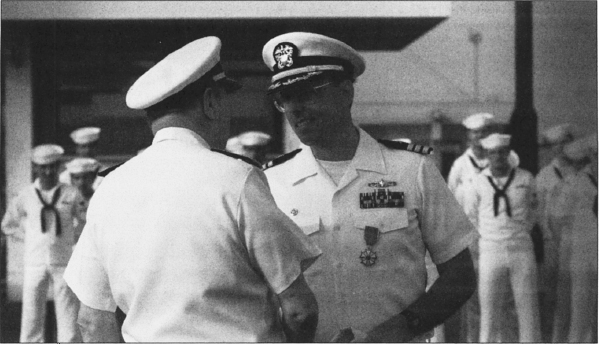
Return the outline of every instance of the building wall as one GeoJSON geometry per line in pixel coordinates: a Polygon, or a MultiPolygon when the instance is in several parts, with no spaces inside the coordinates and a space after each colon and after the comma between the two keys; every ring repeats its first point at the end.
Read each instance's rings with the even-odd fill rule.
{"type": "Polygon", "coordinates": [[[559,1],[555,2],[534,2],[534,82],[535,104],[539,119],[539,128],[544,128],[567,121],[577,125],[581,133],[589,133],[597,129],[597,2],[572,2],[559,1]]]}
{"type": "MultiPolygon", "coordinates": [[[[364,52],[368,67],[356,86],[356,100],[354,116],[360,124],[388,124],[430,122],[432,114],[441,112],[452,122],[459,123],[464,116],[479,111],[492,112],[503,124],[508,122],[514,107],[515,93],[515,62],[514,1],[494,1],[490,2],[452,2],[452,12],[449,18],[400,52],[364,52]],[[482,34],[478,54],[478,89],[475,88],[475,48],[468,38],[473,31],[482,34]]],[[[597,2],[550,2],[534,1],[533,6],[533,35],[534,103],[538,118],[538,132],[568,121],[577,126],[578,136],[597,132],[597,2]]],[[[541,166],[548,162],[548,152],[541,148],[539,162],[541,166]]]]}
{"type": "Polygon", "coordinates": [[[448,19],[400,52],[372,52],[364,53],[367,63],[366,73],[360,78],[359,85],[368,85],[368,87],[358,87],[356,106],[358,121],[363,122],[428,122],[432,111],[440,109],[454,121],[459,122],[464,115],[472,111],[486,111],[493,112],[503,121],[507,121],[513,104],[514,96],[514,2],[452,2],[452,13],[448,19]],[[474,86],[474,46],[469,40],[469,34],[478,31],[482,36],[482,42],[479,46],[479,85],[477,98],[474,86]]]}
{"type": "MultiPolygon", "coordinates": [[[[437,108],[445,111],[456,123],[469,112],[480,110],[492,112],[503,122],[509,122],[515,96],[514,2],[452,2],[452,14],[448,19],[400,52],[364,52],[367,63],[366,73],[359,80],[356,96],[356,119],[364,123],[430,121],[430,112],[437,108]],[[480,32],[482,39],[479,48],[479,89],[475,91],[474,48],[468,37],[471,32],[480,32]]],[[[533,5],[534,100],[540,131],[567,120],[579,126],[581,134],[590,133],[597,128],[597,2],[547,2],[535,1],[533,5]]]]}

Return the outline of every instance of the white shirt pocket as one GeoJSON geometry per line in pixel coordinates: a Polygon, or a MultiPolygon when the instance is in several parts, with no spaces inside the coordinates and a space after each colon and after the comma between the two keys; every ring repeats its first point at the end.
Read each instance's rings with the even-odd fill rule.
{"type": "Polygon", "coordinates": [[[395,230],[404,229],[408,227],[408,210],[405,208],[381,208],[377,209],[368,209],[360,210],[354,221],[356,228],[363,229],[367,226],[379,228],[378,229],[383,233],[395,230]]]}
{"type": "Polygon", "coordinates": [[[314,233],[320,230],[320,217],[316,214],[297,213],[296,215],[291,215],[290,218],[303,230],[304,234],[309,235],[314,233]]]}

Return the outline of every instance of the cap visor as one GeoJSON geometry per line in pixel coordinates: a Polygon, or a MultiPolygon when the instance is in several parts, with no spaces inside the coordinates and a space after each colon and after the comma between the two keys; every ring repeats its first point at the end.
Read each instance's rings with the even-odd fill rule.
{"type": "Polygon", "coordinates": [[[320,73],[309,75],[304,74],[302,75],[296,75],[276,82],[281,84],[275,88],[269,88],[266,94],[271,95],[278,92],[291,90],[304,87],[309,87],[331,75],[331,72],[318,72],[320,73]]]}

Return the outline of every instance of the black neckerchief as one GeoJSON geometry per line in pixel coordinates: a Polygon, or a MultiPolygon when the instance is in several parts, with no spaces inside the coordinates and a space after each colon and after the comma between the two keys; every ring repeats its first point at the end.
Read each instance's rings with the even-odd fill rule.
{"type": "MultiPolygon", "coordinates": [[[[593,211],[597,218],[598,210],[598,195],[596,194],[594,199],[593,210],[593,211]]],[[[598,185],[597,181],[593,175],[589,173],[587,173],[587,174],[590,179],[592,183],[597,189],[598,185]]]]}
{"type": "Polygon", "coordinates": [[[506,191],[510,185],[514,178],[515,174],[515,169],[512,169],[506,183],[502,189],[499,189],[493,181],[492,176],[487,176],[488,179],[495,191],[494,200],[494,214],[496,218],[498,215],[499,200],[502,196],[505,200],[506,206],[506,212],[509,217],[511,217],[511,209],[509,199],[506,193],[506,191]]]}
{"type": "Polygon", "coordinates": [[[554,166],[553,168],[555,173],[561,181],[563,179],[563,175],[560,170],[556,167],[554,166]]]}
{"type": "Polygon", "coordinates": [[[486,168],[484,167],[480,167],[476,162],[471,156],[468,156],[473,166],[480,172],[486,168]]]}
{"type": "Polygon", "coordinates": [[[55,206],[60,196],[60,192],[61,190],[59,185],[53,196],[50,204],[46,203],[42,197],[40,192],[36,187],[35,191],[39,199],[43,205],[41,212],[41,217],[42,233],[46,233],[47,229],[46,224],[44,213],[47,211],[53,212],[55,216],[56,222],[56,235],[59,236],[61,235],[61,226],[60,217],[58,211],[55,206]]]}

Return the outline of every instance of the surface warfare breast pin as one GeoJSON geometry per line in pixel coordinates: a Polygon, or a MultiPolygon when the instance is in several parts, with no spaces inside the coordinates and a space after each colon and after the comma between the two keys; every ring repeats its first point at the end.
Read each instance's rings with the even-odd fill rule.
{"type": "Polygon", "coordinates": [[[392,181],[386,181],[382,179],[380,181],[368,184],[369,187],[382,188],[393,186],[396,186],[397,184],[396,182],[392,181]]]}

